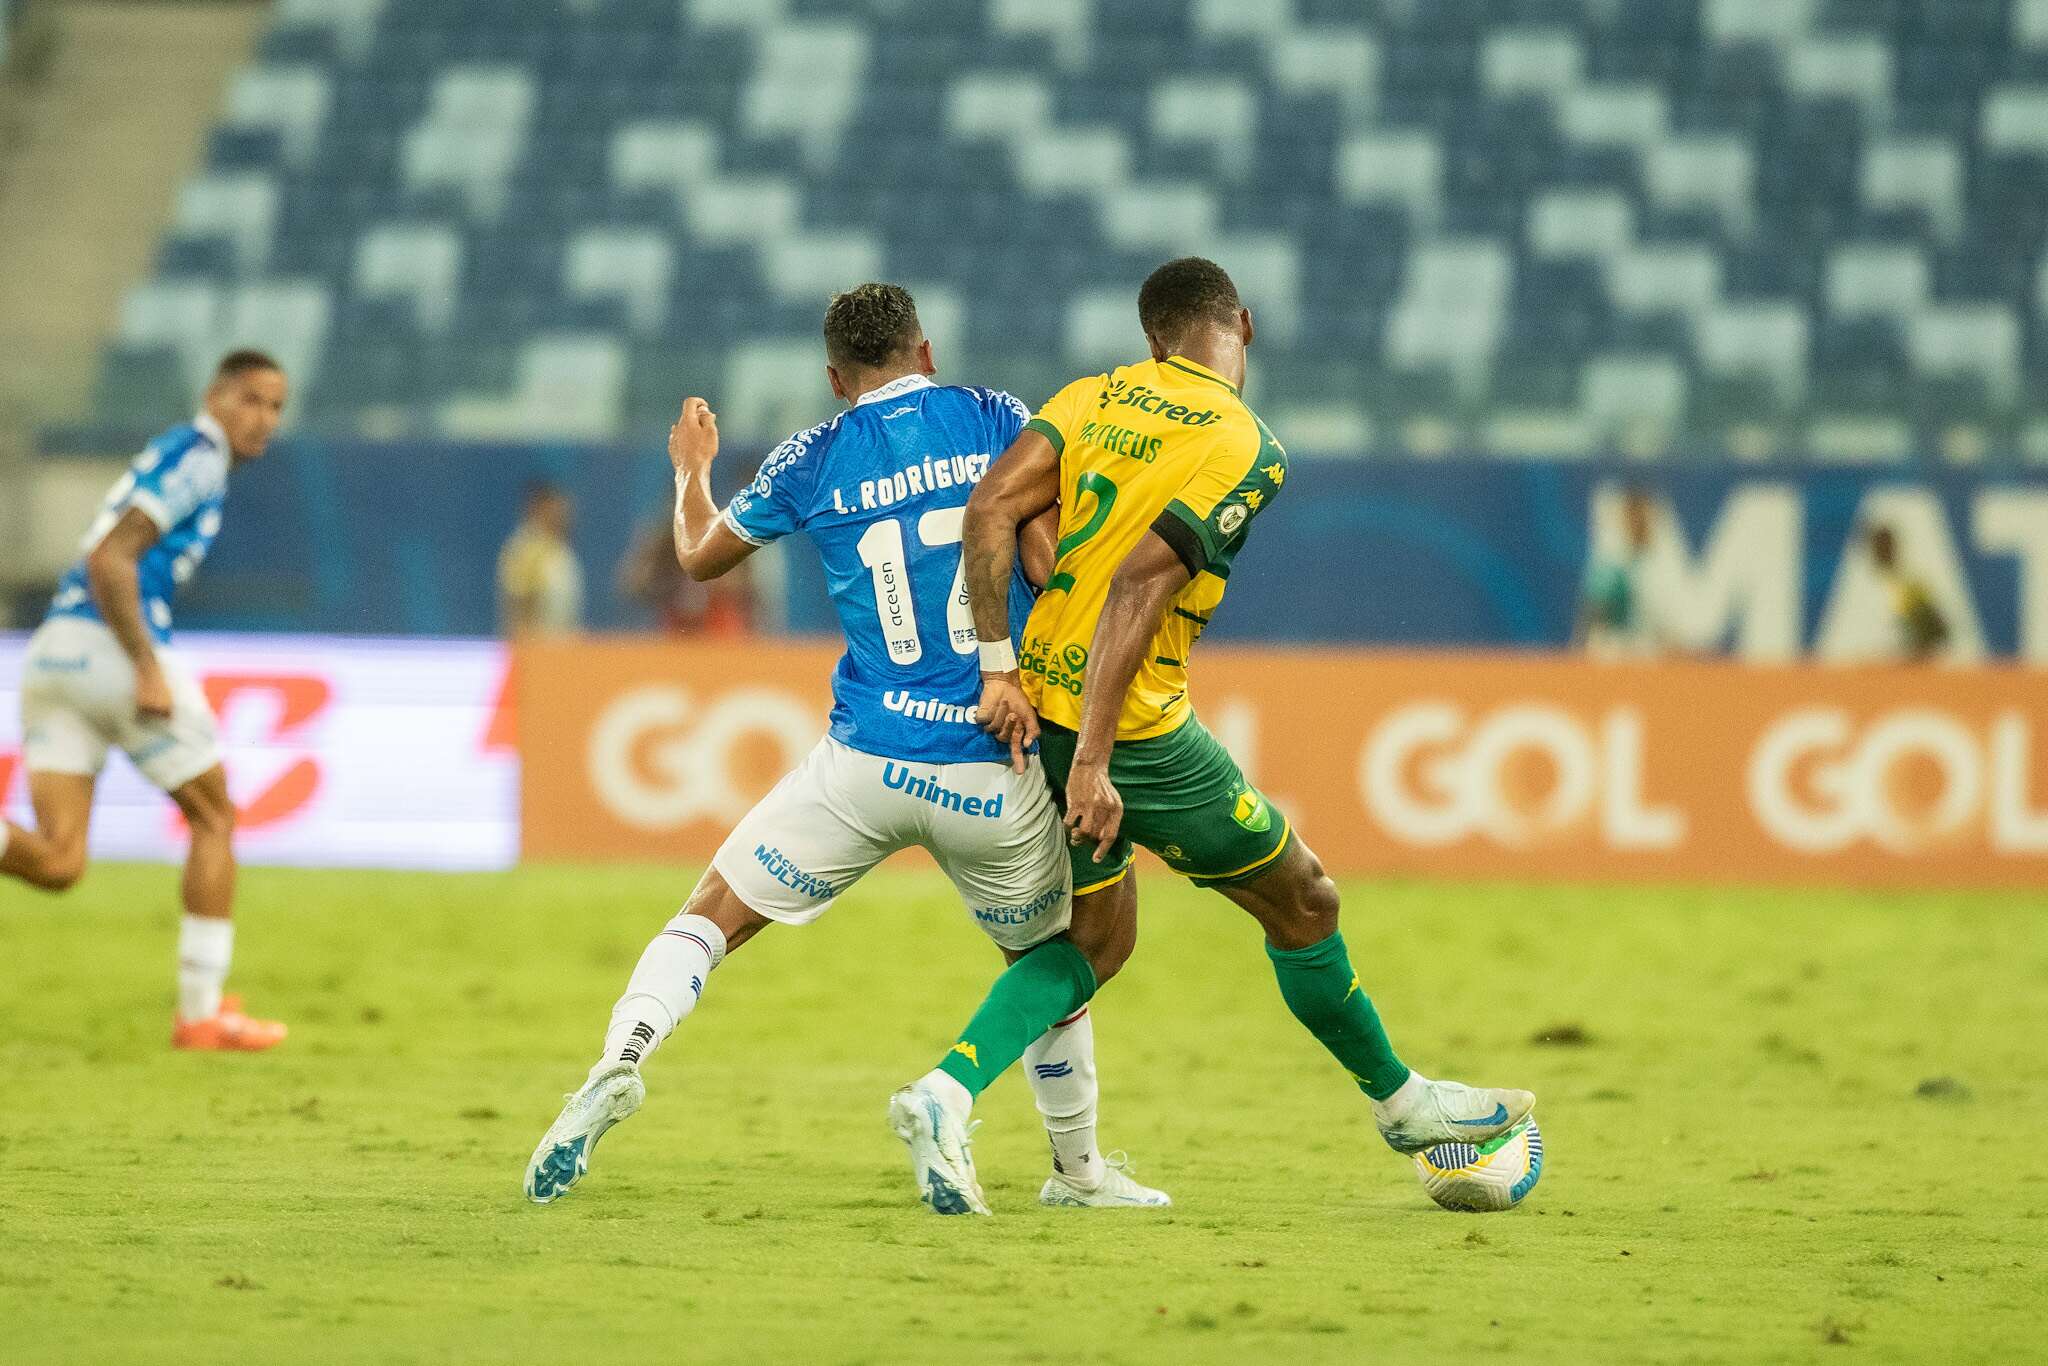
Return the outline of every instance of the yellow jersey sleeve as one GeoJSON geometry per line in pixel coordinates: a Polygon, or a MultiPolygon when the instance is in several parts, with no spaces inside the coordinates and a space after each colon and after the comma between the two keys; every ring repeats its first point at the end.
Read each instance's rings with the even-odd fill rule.
{"type": "Polygon", "coordinates": [[[1086,413],[1099,397],[1106,380],[1106,376],[1096,375],[1081,378],[1069,384],[1049,400],[1025,425],[1025,430],[1038,432],[1053,445],[1057,453],[1064,454],[1067,443],[1082,425],[1086,413]]]}
{"type": "Polygon", "coordinates": [[[1219,433],[1210,451],[1164,510],[1153,528],[1173,547],[1193,574],[1198,574],[1227,557],[1255,517],[1278,495],[1285,483],[1289,463],[1284,449],[1260,419],[1246,411],[1249,422],[1219,433]]]}

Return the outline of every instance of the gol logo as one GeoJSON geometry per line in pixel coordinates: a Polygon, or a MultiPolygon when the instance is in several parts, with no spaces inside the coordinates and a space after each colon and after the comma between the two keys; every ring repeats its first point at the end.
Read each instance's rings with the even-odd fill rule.
{"type": "Polygon", "coordinates": [[[1883,713],[1861,728],[1840,708],[1818,707],[1790,712],[1766,729],[1751,754],[1747,776],[1749,804],[1763,827],[1785,846],[1811,853],[1836,852],[1865,839],[1898,854],[1960,843],[1978,833],[2000,854],[2048,854],[2048,813],[2029,808],[2034,749],[2032,724],[2019,710],[2002,712],[1980,730],[1947,711],[1909,707],[1883,713]]]}
{"type": "Polygon", "coordinates": [[[1414,845],[1443,848],[1479,835],[1500,846],[1519,848],[1554,841],[1590,826],[1607,846],[1624,849],[1670,849],[1683,841],[1687,823],[1681,810],[1647,803],[1643,791],[1644,722],[1640,710],[1627,706],[1610,707],[1594,724],[1558,706],[1532,702],[1511,703],[1473,717],[1452,702],[1419,701],[1392,711],[1367,735],[1358,776],[1367,809],[1391,836],[1414,845]]]}
{"type": "Polygon", "coordinates": [[[728,824],[737,820],[775,777],[795,766],[816,743],[820,733],[814,711],[788,692],[758,688],[736,688],[706,706],[677,684],[649,684],[621,694],[600,712],[590,731],[585,760],[592,787],[611,814],[625,824],[649,831],[670,831],[702,820],[728,824]]]}

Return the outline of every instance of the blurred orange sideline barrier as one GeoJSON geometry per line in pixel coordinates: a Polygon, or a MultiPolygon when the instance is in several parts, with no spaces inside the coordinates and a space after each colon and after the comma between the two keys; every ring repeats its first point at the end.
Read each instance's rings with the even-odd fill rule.
{"type": "MultiPolygon", "coordinates": [[[[2025,670],[1764,668],[1712,663],[1614,665],[1559,658],[1214,648],[1195,669],[1197,708],[1332,869],[1340,873],[1906,886],[2048,886],[2048,674],[2025,670]]],[[[703,861],[738,817],[823,734],[835,650],[823,644],[589,641],[521,646],[517,662],[525,856],[703,861]]]]}

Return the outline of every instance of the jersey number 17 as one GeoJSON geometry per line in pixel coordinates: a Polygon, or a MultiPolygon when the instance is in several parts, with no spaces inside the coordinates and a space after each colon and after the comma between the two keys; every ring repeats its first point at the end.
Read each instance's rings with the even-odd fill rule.
{"type": "MultiPolygon", "coordinates": [[[[878,621],[892,662],[905,668],[921,660],[923,653],[906,559],[903,521],[891,518],[874,522],[862,535],[856,546],[862,563],[870,569],[878,621]]],[[[965,655],[976,652],[977,643],[962,561],[957,561],[947,607],[947,631],[954,654],[965,655]]],[[[932,548],[959,544],[963,537],[964,507],[928,511],[918,518],[917,532],[922,545],[932,548]]]]}

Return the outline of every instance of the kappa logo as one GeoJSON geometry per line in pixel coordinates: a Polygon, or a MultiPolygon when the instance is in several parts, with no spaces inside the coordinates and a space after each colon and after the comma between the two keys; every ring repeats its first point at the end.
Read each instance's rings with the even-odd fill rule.
{"type": "Polygon", "coordinates": [[[978,1071],[979,1067],[977,1050],[975,1045],[970,1042],[964,1040],[955,1044],[949,1052],[963,1055],[978,1071]]]}
{"type": "Polygon", "coordinates": [[[1225,507],[1218,516],[1218,528],[1226,536],[1233,534],[1243,526],[1250,514],[1249,510],[1244,504],[1238,503],[1225,507]]]}
{"type": "Polygon", "coordinates": [[[907,405],[895,409],[882,415],[881,420],[887,422],[903,416],[915,413],[917,409],[913,406],[907,405]]]}

